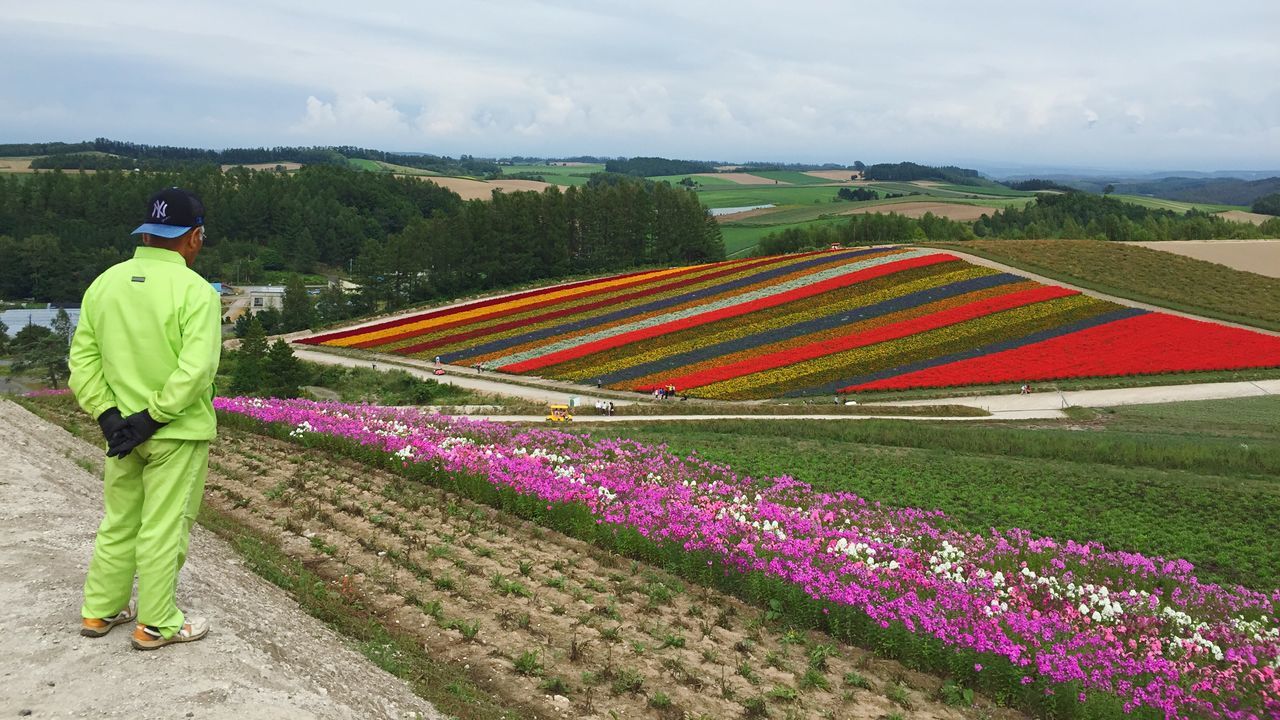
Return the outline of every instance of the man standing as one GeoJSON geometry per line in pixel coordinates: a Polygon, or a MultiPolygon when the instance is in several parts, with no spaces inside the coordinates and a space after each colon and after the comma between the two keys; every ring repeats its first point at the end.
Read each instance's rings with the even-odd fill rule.
{"type": "Polygon", "coordinates": [[[138,579],[137,624],[131,642],[136,649],[152,649],[173,643],[199,640],[209,632],[206,619],[185,617],[174,601],[178,575],[187,555],[190,531],[200,507],[206,476],[209,441],[216,436],[216,417],[212,406],[213,384],[220,356],[221,324],[220,299],[211,286],[190,268],[206,241],[203,204],[193,193],[177,188],[167,188],[148,199],[146,222],[133,231],[143,239],[133,258],[107,269],[87,288],[69,357],[70,385],[81,407],[98,421],[108,446],[104,475],[104,511],[84,588],[81,635],[100,638],[113,627],[136,619],[129,602],[135,573],[138,579]]]}

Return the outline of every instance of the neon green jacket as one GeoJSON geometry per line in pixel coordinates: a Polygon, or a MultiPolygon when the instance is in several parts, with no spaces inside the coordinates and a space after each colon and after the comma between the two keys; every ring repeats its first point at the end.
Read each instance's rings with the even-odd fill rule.
{"type": "Polygon", "coordinates": [[[82,408],[94,418],[114,406],[126,417],[145,408],[157,422],[169,423],[156,432],[156,439],[209,440],[216,436],[216,417],[211,403],[221,344],[221,305],[216,291],[199,275],[187,267],[182,256],[170,250],[143,246],[137,249],[133,258],[109,268],[94,280],[84,295],[80,317],[70,350],[70,386],[82,408]]]}

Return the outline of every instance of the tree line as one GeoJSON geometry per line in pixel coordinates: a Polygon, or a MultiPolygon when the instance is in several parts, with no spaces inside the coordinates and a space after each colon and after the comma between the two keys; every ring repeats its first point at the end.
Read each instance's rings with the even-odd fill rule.
{"type": "Polygon", "coordinates": [[[935,180],[964,185],[979,185],[984,183],[977,170],[950,166],[933,167],[910,162],[893,163],[882,163],[865,166],[864,179],[882,181],[904,181],[935,180]]]}
{"type": "Polygon", "coordinates": [[[605,165],[605,172],[641,177],[704,173],[715,172],[714,166],[710,163],[699,161],[680,160],[657,157],[635,157],[625,159],[621,158],[607,161],[605,165]]]}
{"type": "Polygon", "coordinates": [[[456,159],[446,156],[410,153],[396,153],[352,146],[339,146],[230,148],[221,150],[175,146],[151,145],[97,138],[91,142],[73,143],[32,143],[0,145],[0,156],[40,155],[30,162],[33,169],[156,170],[175,170],[203,164],[258,164],[292,162],[306,164],[348,165],[348,159],[365,159],[448,174],[480,176],[498,171],[498,165],[491,160],[464,155],[456,159]]]}
{"type": "Polygon", "coordinates": [[[131,255],[138,240],[128,234],[142,219],[145,199],[158,188],[176,184],[200,194],[208,209],[207,232],[221,241],[201,252],[195,268],[212,281],[259,283],[282,272],[348,274],[364,288],[359,296],[342,299],[357,312],[577,274],[615,271],[639,265],[708,261],[724,257],[719,229],[693,194],[667,185],[618,178],[577,188],[495,194],[493,201],[462,201],[457,194],[424,180],[322,165],[287,174],[235,168],[224,173],[215,166],[161,173],[105,172],[89,175],[54,173],[0,176],[0,298],[29,298],[46,302],[75,302],[96,274],[131,255]]]}
{"type": "Polygon", "coordinates": [[[1063,194],[1042,194],[1024,208],[1011,207],[981,218],[974,223],[973,230],[978,237],[1014,239],[1095,239],[1117,241],[1240,239],[1280,236],[1280,219],[1258,225],[1230,221],[1216,215],[1196,210],[1180,213],[1170,210],[1149,208],[1112,198],[1079,192],[1063,194]]]}
{"type": "Polygon", "coordinates": [[[986,215],[971,223],[953,221],[927,213],[918,220],[891,213],[857,214],[844,223],[790,228],[766,236],[758,243],[756,254],[771,255],[826,247],[832,244],[855,245],[926,241],[958,241],[979,238],[1022,239],[1091,239],[1121,241],[1140,241],[1280,237],[1280,217],[1260,225],[1228,221],[1215,215],[1193,210],[1181,214],[1168,210],[1151,209],[1114,199],[1077,192],[1066,194],[1041,194],[1024,209],[1010,208],[986,215]]]}

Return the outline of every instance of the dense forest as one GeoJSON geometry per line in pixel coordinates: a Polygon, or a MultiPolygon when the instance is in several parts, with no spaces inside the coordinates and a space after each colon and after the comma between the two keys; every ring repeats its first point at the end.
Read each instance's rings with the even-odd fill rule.
{"type": "Polygon", "coordinates": [[[1228,221],[1214,215],[1193,210],[1184,214],[1147,208],[1110,198],[1077,192],[1065,194],[1040,194],[1026,209],[1011,208],[983,217],[971,224],[952,221],[928,214],[917,220],[893,214],[853,215],[848,223],[792,228],[766,236],[757,246],[757,255],[769,255],[825,247],[833,243],[856,245],[927,240],[949,241],[979,238],[1024,239],[1087,239],[1134,241],[1280,237],[1280,217],[1259,226],[1228,221]]]}
{"type": "Polygon", "coordinates": [[[78,301],[89,281],[105,268],[130,256],[138,241],[128,233],[141,221],[146,198],[158,188],[174,184],[194,190],[206,203],[208,233],[222,241],[200,253],[196,268],[212,281],[261,282],[270,271],[344,272],[367,289],[358,300],[364,309],[404,304],[573,274],[604,272],[649,264],[697,262],[720,259],[724,252],[718,228],[692,193],[665,185],[620,178],[583,187],[496,195],[493,201],[463,201],[454,193],[425,180],[319,165],[288,174],[236,168],[224,173],[215,165],[166,173],[102,172],[90,175],[54,173],[0,176],[0,298],[33,298],[39,301],[78,301]]]}
{"type": "Polygon", "coordinates": [[[635,158],[609,160],[604,167],[607,172],[642,177],[715,172],[714,166],[707,162],[671,159],[656,157],[633,157],[635,158]]]}
{"type": "Polygon", "coordinates": [[[903,162],[894,164],[883,163],[866,166],[864,172],[864,179],[880,181],[904,181],[933,180],[965,185],[978,185],[984,183],[977,170],[949,166],[935,167],[922,165],[911,162],[903,162]]]}
{"type": "Polygon", "coordinates": [[[977,236],[1014,239],[1038,238],[1099,239],[1118,241],[1197,240],[1216,239],[1243,239],[1280,236],[1280,220],[1270,221],[1261,227],[1248,223],[1232,222],[1212,214],[1194,210],[1183,213],[1168,210],[1148,208],[1117,199],[1084,193],[1042,194],[1024,209],[1011,207],[974,222],[974,232],[977,236]]]}
{"type": "Polygon", "coordinates": [[[98,138],[91,142],[75,143],[37,143],[0,145],[0,157],[38,155],[30,165],[35,169],[155,170],[175,170],[194,167],[203,164],[254,164],[294,162],[310,165],[320,164],[347,165],[349,159],[365,159],[447,174],[480,175],[496,172],[498,168],[495,162],[464,155],[457,159],[426,154],[388,152],[350,146],[310,147],[232,148],[221,150],[141,144],[98,138]]]}
{"type": "Polygon", "coordinates": [[[1280,216],[1280,192],[1277,192],[1257,198],[1253,203],[1251,208],[1253,212],[1263,214],[1280,216]]]}
{"type": "Polygon", "coordinates": [[[1188,202],[1239,205],[1250,205],[1258,198],[1271,193],[1280,192],[1280,177],[1275,177],[1253,180],[1229,178],[1166,177],[1158,180],[1104,179],[1082,179],[1062,181],[1087,192],[1101,192],[1106,185],[1111,184],[1117,194],[1141,195],[1188,202]]]}
{"type": "Polygon", "coordinates": [[[1002,183],[1011,189],[1015,190],[1032,192],[1041,191],[1078,192],[1077,189],[1051,180],[1035,179],[1026,179],[1028,180],[1006,182],[1002,183]]]}
{"type": "Polygon", "coordinates": [[[893,213],[869,213],[850,216],[849,221],[842,223],[789,228],[765,237],[758,243],[754,254],[758,256],[773,255],[827,247],[836,243],[846,246],[869,245],[930,240],[935,241],[959,241],[975,238],[970,224],[953,221],[928,213],[918,220],[893,213]]]}

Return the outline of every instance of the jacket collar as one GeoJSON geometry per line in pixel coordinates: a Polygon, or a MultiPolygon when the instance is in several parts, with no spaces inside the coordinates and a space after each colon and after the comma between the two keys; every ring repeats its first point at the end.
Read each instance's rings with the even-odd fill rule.
{"type": "Polygon", "coordinates": [[[161,248],[146,246],[140,246],[135,249],[134,259],[139,259],[154,260],[173,263],[177,264],[186,265],[186,261],[180,254],[175,251],[161,248]]]}

